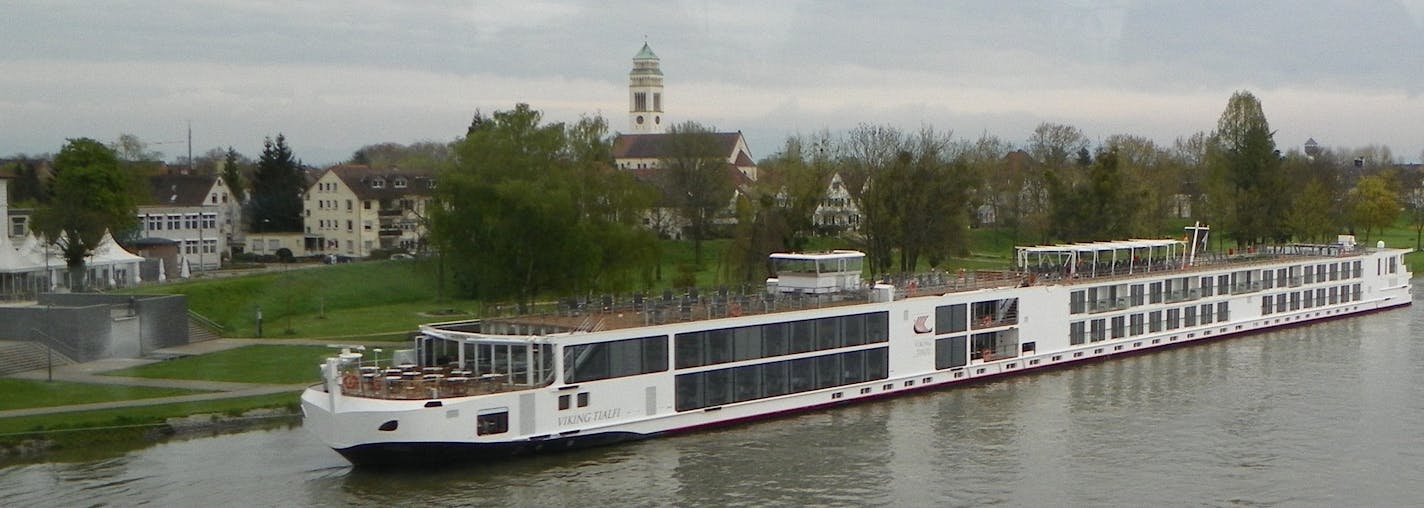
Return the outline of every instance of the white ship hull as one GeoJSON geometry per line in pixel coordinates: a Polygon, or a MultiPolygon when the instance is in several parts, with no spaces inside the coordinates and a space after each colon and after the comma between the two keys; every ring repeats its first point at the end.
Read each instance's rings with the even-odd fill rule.
{"type": "Polygon", "coordinates": [[[667,337],[665,367],[658,372],[571,383],[562,360],[553,370],[559,374],[548,385],[494,393],[401,400],[348,394],[332,365],[325,382],[306,391],[301,398],[306,426],[328,445],[356,464],[407,463],[436,464],[582,447],[643,438],[971,382],[1272,329],[1358,315],[1410,305],[1410,274],[1402,265],[1403,250],[1381,249],[1334,257],[1289,257],[1265,262],[1087,280],[910,296],[888,301],[562,335],[552,339],[562,349],[553,357],[572,362],[563,347],[634,338],[667,337]],[[888,317],[886,339],[811,351],[693,365],[679,356],[675,337],[698,331],[880,313],[888,317]],[[1270,288],[1241,286],[1226,294],[1203,285],[1174,297],[1143,291],[1154,283],[1191,279],[1192,285],[1249,271],[1299,274],[1304,266],[1322,266],[1320,281],[1291,277],[1270,288]],[[789,371],[816,358],[840,355],[833,363],[847,372],[831,374],[840,385],[775,395],[785,384],[771,374],[773,367],[789,371]],[[988,309],[998,302],[998,312],[952,332],[934,329],[948,308],[988,309]],[[1124,290],[1104,305],[1074,304],[1075,292],[1114,287],[1124,290]],[[1344,267],[1344,278],[1322,271],[1327,263],[1344,267]],[[978,352],[972,350],[980,337],[995,344],[978,352]],[[1004,320],[1006,301],[1017,307],[1017,314],[1004,320]]]}

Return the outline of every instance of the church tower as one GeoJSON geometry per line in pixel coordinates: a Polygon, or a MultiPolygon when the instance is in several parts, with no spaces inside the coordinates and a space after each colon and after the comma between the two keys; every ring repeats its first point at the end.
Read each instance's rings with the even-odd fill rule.
{"type": "Polygon", "coordinates": [[[633,68],[629,75],[629,123],[631,134],[664,133],[663,111],[662,107],[663,75],[659,66],[659,59],[646,43],[633,59],[633,68]]]}

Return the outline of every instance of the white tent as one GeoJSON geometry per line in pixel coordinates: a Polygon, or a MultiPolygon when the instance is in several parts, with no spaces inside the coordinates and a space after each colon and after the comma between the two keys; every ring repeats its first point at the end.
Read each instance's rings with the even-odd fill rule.
{"type": "Polygon", "coordinates": [[[158,258],[158,268],[157,281],[162,282],[166,281],[167,277],[166,278],[165,262],[163,258],[158,258]]]}

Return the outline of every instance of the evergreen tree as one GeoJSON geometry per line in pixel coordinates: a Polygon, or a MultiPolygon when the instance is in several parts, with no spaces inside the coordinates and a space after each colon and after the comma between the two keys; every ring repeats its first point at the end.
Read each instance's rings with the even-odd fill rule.
{"type": "Polygon", "coordinates": [[[240,203],[246,199],[246,190],[242,175],[242,168],[243,164],[241,155],[229,146],[225,153],[223,167],[221,175],[229,191],[236,200],[240,203]]]}
{"type": "Polygon", "coordinates": [[[299,165],[286,143],[283,135],[279,133],[275,140],[267,138],[253,178],[251,201],[247,204],[250,229],[255,232],[299,232],[303,230],[302,215],[302,195],[306,189],[306,182],[299,165]]]}

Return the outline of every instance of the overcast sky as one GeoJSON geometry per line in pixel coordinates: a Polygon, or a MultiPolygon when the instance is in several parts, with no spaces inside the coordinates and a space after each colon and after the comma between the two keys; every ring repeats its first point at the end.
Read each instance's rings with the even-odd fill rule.
{"type": "Polygon", "coordinates": [[[264,137],[284,132],[297,157],[316,165],[342,161],[363,145],[381,142],[449,141],[462,134],[476,108],[488,113],[525,101],[556,122],[602,113],[616,130],[627,130],[627,74],[645,38],[660,58],[666,81],[664,107],[669,121],[693,120],[746,134],[756,158],[773,154],[789,134],[844,130],[861,123],[888,124],[911,130],[927,124],[969,139],[986,132],[1022,145],[1036,125],[1046,121],[1076,125],[1096,141],[1123,132],[1165,142],[1213,128],[1233,90],[1247,89],[1259,97],[1281,147],[1299,147],[1309,136],[1334,149],[1384,143],[1402,160],[1418,162],[1424,143],[1424,1],[988,1],[844,2],[596,1],[346,1],[40,2],[0,0],[0,156],[56,152],[67,138],[87,136],[110,142],[123,133],[135,134],[171,158],[185,153],[186,125],[191,121],[195,154],[222,145],[256,158],[264,137]]]}

